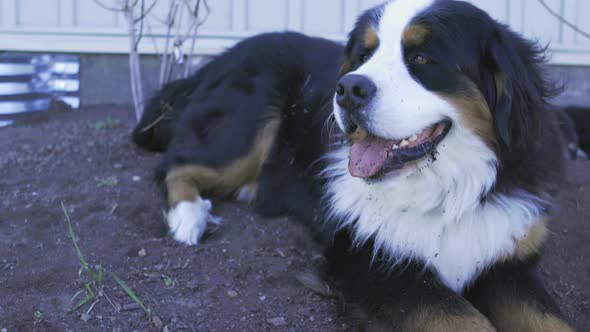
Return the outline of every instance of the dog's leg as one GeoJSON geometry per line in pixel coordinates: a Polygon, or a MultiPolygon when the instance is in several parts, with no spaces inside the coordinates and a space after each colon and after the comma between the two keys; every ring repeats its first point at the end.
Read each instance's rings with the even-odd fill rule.
{"type": "Polygon", "coordinates": [[[208,222],[219,223],[220,219],[213,216],[209,213],[212,207],[211,201],[201,197],[199,191],[199,183],[203,185],[205,182],[208,186],[215,185],[211,182],[213,170],[196,166],[185,166],[174,169],[166,175],[166,184],[170,209],[167,215],[169,229],[171,234],[175,240],[188,245],[196,245],[204,233],[208,222]]]}
{"type": "Polygon", "coordinates": [[[362,331],[392,331],[401,331],[416,332],[420,331],[437,332],[452,332],[463,331],[486,332],[496,331],[491,322],[463,297],[445,286],[434,276],[429,272],[422,272],[412,268],[402,271],[395,271],[389,276],[382,275],[376,279],[368,280],[366,286],[368,290],[365,296],[357,299],[359,304],[356,311],[352,311],[352,318],[358,322],[358,329],[362,331]]]}
{"type": "Polygon", "coordinates": [[[499,331],[540,332],[572,332],[573,330],[563,318],[559,309],[536,276],[534,272],[535,264],[531,262],[523,262],[513,261],[494,268],[479,280],[466,295],[471,302],[484,314],[485,314],[499,331]]]}
{"type": "MultiPolygon", "coordinates": [[[[450,310],[439,305],[425,305],[415,313],[405,319],[401,330],[406,331],[419,332],[417,331],[448,332],[464,331],[485,332],[497,331],[487,319],[466,301],[457,295],[455,305],[459,305],[460,311],[450,310]]],[[[449,295],[439,294],[446,297],[446,301],[450,300],[449,295]]],[[[389,329],[388,331],[397,331],[397,329],[389,329]]]]}
{"type": "Polygon", "coordinates": [[[202,197],[225,197],[233,194],[242,186],[256,183],[263,165],[269,153],[278,130],[280,121],[274,118],[266,122],[259,131],[249,151],[243,156],[229,163],[225,167],[215,168],[194,164],[171,167],[166,173],[165,179],[168,195],[168,200],[170,209],[167,215],[171,235],[179,242],[190,245],[196,245],[204,232],[208,223],[219,223],[220,219],[215,217],[210,214],[212,202],[202,197]]]}
{"type": "Polygon", "coordinates": [[[357,328],[361,331],[427,331],[432,332],[481,331],[495,331],[489,320],[464,298],[447,287],[431,272],[414,263],[402,264],[395,268],[389,268],[373,256],[372,245],[365,245],[360,248],[353,246],[349,239],[339,234],[334,245],[327,253],[329,274],[334,280],[350,306],[349,317],[358,324],[357,328]]]}
{"type": "Polygon", "coordinates": [[[487,316],[499,331],[519,331],[528,332],[538,331],[542,332],[551,331],[559,332],[573,331],[563,319],[559,309],[545,289],[535,274],[537,262],[545,241],[547,231],[544,218],[532,227],[528,235],[517,243],[515,252],[504,261],[499,263],[478,279],[465,295],[478,309],[487,316]]]}

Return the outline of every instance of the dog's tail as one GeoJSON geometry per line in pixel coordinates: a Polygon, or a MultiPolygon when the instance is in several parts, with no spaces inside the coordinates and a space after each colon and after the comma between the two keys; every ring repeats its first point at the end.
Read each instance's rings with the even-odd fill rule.
{"type": "Polygon", "coordinates": [[[187,105],[191,94],[195,87],[194,77],[190,78],[171,82],[167,84],[150,99],[145,106],[143,116],[132,132],[132,138],[135,144],[147,150],[160,152],[165,151],[172,137],[173,127],[175,121],[182,111],[187,105]]]}

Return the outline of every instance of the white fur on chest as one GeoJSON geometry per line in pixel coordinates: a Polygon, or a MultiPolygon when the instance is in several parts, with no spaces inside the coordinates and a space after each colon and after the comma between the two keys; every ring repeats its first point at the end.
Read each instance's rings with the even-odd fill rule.
{"type": "Polygon", "coordinates": [[[539,216],[538,200],[530,194],[518,191],[509,196],[495,196],[482,205],[480,199],[481,192],[488,192],[495,182],[496,170],[494,153],[465,133],[455,133],[446,138],[453,150],[440,145],[438,159],[430,165],[409,175],[402,174],[393,178],[376,183],[369,183],[361,179],[350,177],[348,170],[348,147],[333,153],[331,166],[325,172],[329,179],[327,193],[333,219],[340,221],[342,227],[352,227],[357,241],[362,242],[374,237],[376,249],[382,249],[393,264],[404,259],[415,259],[423,262],[438,275],[445,284],[456,292],[460,292],[484,270],[498,260],[514,251],[516,240],[523,238],[539,216]]]}

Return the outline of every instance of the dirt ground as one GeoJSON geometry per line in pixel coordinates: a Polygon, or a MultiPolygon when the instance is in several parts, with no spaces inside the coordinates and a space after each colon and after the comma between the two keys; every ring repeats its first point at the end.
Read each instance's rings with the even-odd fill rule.
{"type": "MultiPolygon", "coordinates": [[[[151,172],[159,156],[138,150],[128,139],[134,118],[131,109],[115,106],[103,106],[74,111],[58,110],[28,118],[20,123],[0,130],[0,331],[145,331],[166,329],[170,331],[343,331],[348,329],[347,321],[339,317],[339,303],[312,293],[297,282],[296,275],[321,262],[320,249],[310,240],[305,228],[287,218],[265,219],[257,217],[244,204],[230,203],[217,204],[213,211],[224,218],[223,225],[209,233],[198,247],[184,247],[167,237],[162,211],[165,203],[159,189],[152,181],[151,172]],[[60,202],[65,205],[71,219],[81,251],[93,271],[99,263],[106,271],[100,283],[89,284],[90,288],[102,285],[102,292],[74,312],[69,310],[83,298],[82,294],[71,300],[90,278],[83,270],[70,236],[60,202]],[[111,276],[115,272],[134,292],[152,313],[148,316],[111,276]]],[[[564,204],[551,226],[552,232],[540,274],[572,323],[582,332],[590,327],[590,162],[578,161],[569,163],[569,179],[564,188],[564,204]]]]}

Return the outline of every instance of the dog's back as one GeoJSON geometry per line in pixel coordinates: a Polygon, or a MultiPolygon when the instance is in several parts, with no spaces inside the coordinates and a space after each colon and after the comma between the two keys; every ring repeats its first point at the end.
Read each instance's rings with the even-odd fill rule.
{"type": "MultiPolygon", "coordinates": [[[[335,79],[337,70],[336,66],[342,53],[342,46],[317,38],[312,38],[293,32],[262,34],[241,42],[229,50],[216,57],[191,77],[168,83],[147,102],[141,119],[132,134],[133,140],[139,146],[151,151],[165,152],[172,139],[181,114],[188,110],[194,113],[206,113],[211,100],[223,103],[221,113],[235,112],[229,108],[239,109],[245,95],[260,102],[283,108],[285,103],[295,104],[299,105],[304,102],[326,103],[326,100],[310,100],[324,97],[326,93],[320,90],[326,86],[326,80],[335,79]],[[306,96],[298,87],[302,86],[316,91],[306,96]],[[238,105],[231,105],[235,100],[238,105]]],[[[256,111],[252,110],[248,116],[254,117],[256,111]]]]}

